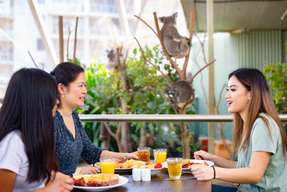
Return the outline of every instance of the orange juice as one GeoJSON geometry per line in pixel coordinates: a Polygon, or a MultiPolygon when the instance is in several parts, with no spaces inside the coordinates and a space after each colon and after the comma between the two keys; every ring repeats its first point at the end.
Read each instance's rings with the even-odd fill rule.
{"type": "Polygon", "coordinates": [[[101,173],[108,173],[113,174],[115,171],[116,163],[111,161],[104,161],[100,163],[101,173]]]}
{"type": "Polygon", "coordinates": [[[156,163],[161,163],[166,161],[167,155],[167,150],[165,149],[156,149],[152,152],[154,152],[154,159],[156,163]]]}
{"type": "Polygon", "coordinates": [[[177,180],[180,179],[182,171],[182,159],[180,158],[168,158],[167,160],[168,166],[168,170],[169,178],[173,180],[177,180]]]}

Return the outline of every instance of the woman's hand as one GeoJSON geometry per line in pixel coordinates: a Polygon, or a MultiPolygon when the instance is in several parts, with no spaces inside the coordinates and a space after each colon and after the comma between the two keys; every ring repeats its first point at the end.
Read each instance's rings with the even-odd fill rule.
{"type": "Polygon", "coordinates": [[[127,159],[138,159],[138,153],[137,152],[133,152],[131,153],[127,153],[127,159]]]}
{"type": "Polygon", "coordinates": [[[215,179],[214,178],[214,173],[215,169],[212,168],[212,167],[204,165],[200,165],[196,164],[198,165],[191,165],[191,171],[194,176],[198,180],[204,181],[209,180],[215,179]]]}
{"type": "Polygon", "coordinates": [[[138,159],[138,157],[137,152],[134,152],[130,153],[121,153],[121,155],[119,161],[119,162],[123,162],[129,159],[138,159]]]}
{"type": "Polygon", "coordinates": [[[194,152],[194,158],[196,159],[205,160],[209,160],[213,161],[214,155],[202,150],[194,152]]]}
{"type": "Polygon", "coordinates": [[[78,167],[76,171],[76,174],[95,174],[100,172],[100,171],[99,167],[95,166],[96,167],[90,166],[84,166],[82,167],[78,167]]]}
{"type": "Polygon", "coordinates": [[[56,192],[54,191],[61,192],[68,192],[72,190],[73,188],[73,179],[69,176],[63,174],[59,172],[57,172],[54,179],[48,183],[46,187],[40,190],[37,191],[40,192],[56,192]]]}

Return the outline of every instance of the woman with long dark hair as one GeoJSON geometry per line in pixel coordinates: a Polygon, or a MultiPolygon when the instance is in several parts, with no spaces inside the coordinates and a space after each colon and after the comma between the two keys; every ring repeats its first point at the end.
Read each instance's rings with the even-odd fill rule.
{"type": "Polygon", "coordinates": [[[57,93],[56,84],[52,77],[47,73],[38,69],[29,69],[25,68],[14,73],[8,85],[0,112],[0,181],[1,191],[35,191],[39,189],[39,191],[68,191],[72,190],[73,180],[68,176],[57,172],[57,165],[55,157],[53,118],[53,109],[55,109],[57,98],[57,93]]]}
{"type": "Polygon", "coordinates": [[[88,166],[77,167],[81,159],[85,160],[89,164],[93,164],[97,162],[101,159],[111,158],[122,159],[137,158],[137,153],[119,153],[100,149],[91,142],[87,135],[75,110],[75,109],[84,105],[84,100],[87,94],[86,82],[85,81],[84,69],[78,65],[66,62],[59,65],[50,73],[55,77],[57,84],[59,95],[59,103],[55,119],[56,151],[59,168],[59,170],[66,174],[71,175],[75,173],[75,172],[83,174],[92,173],[96,173],[97,171],[96,167],[88,166]]]}
{"type": "Polygon", "coordinates": [[[228,107],[228,111],[232,113],[234,117],[234,137],[235,151],[238,157],[237,162],[224,159],[206,152],[202,151],[195,152],[195,158],[202,158],[208,160],[214,161],[217,167],[192,166],[192,172],[198,180],[209,180],[214,178],[226,181],[240,184],[237,190],[251,192],[256,191],[286,191],[287,185],[286,145],[287,143],[286,134],[275,108],[270,91],[264,76],[259,70],[255,69],[242,68],[230,73],[229,78],[226,99],[228,107]]]}

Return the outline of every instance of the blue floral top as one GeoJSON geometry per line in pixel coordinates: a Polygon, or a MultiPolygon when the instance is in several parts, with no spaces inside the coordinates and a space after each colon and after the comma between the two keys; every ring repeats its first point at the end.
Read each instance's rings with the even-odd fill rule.
{"type": "Polygon", "coordinates": [[[60,113],[57,111],[54,121],[55,131],[56,153],[57,160],[59,168],[59,171],[65,173],[63,174],[71,175],[74,173],[81,159],[85,160],[89,164],[93,164],[99,161],[100,155],[102,150],[94,145],[88,137],[85,131],[82,126],[81,122],[76,112],[73,112],[72,114],[75,126],[75,139],[66,126],[62,117],[60,113]]]}

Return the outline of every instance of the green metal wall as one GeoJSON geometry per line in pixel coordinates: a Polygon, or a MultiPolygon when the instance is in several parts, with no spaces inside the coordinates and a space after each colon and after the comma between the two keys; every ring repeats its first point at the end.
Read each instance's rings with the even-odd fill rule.
{"type": "Polygon", "coordinates": [[[255,32],[245,33],[241,35],[235,35],[231,36],[234,51],[238,52],[237,53],[238,63],[237,62],[238,67],[251,67],[261,69],[267,64],[274,63],[280,63],[282,60],[282,31],[269,31],[267,32],[255,32]]]}

